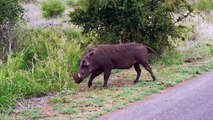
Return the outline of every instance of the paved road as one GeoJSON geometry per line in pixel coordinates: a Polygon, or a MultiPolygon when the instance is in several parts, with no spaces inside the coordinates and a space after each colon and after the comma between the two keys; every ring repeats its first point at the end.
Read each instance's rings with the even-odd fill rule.
{"type": "Polygon", "coordinates": [[[191,80],[189,80],[174,87],[170,89],[165,90],[161,93],[155,94],[139,102],[131,104],[131,105],[124,109],[109,113],[99,118],[99,120],[213,120],[213,72],[208,72],[191,80]]]}

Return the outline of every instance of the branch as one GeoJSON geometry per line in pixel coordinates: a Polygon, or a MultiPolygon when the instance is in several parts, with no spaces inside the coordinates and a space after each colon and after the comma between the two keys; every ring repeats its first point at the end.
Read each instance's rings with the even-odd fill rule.
{"type": "Polygon", "coordinates": [[[182,20],[187,18],[187,17],[191,15],[191,13],[195,14],[194,11],[190,5],[185,2],[185,5],[181,5],[187,7],[187,8],[189,11],[185,14],[181,16],[179,16],[175,22],[176,23],[182,21],[182,20]]]}

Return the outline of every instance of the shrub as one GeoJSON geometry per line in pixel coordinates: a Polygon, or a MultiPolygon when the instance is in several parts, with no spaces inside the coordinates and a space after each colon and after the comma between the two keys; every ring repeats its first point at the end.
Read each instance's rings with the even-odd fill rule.
{"type": "Polygon", "coordinates": [[[49,1],[42,2],[41,5],[43,13],[43,15],[45,18],[54,17],[60,15],[64,12],[65,8],[65,6],[63,6],[61,0],[47,0],[49,1]]]}
{"type": "Polygon", "coordinates": [[[85,35],[82,34],[82,30],[70,29],[66,30],[65,29],[64,33],[68,41],[69,40],[74,42],[78,42],[76,43],[80,44],[81,48],[86,48],[89,44],[94,43],[97,41],[96,38],[89,34],[85,35]]]}
{"type": "Polygon", "coordinates": [[[0,0],[0,58],[4,57],[5,55],[9,53],[15,48],[16,40],[16,36],[14,31],[14,27],[15,23],[19,20],[20,17],[23,12],[23,10],[21,6],[17,0],[0,0]]]}
{"type": "Polygon", "coordinates": [[[23,10],[21,6],[17,0],[1,0],[0,3],[0,12],[1,10],[0,19],[0,25],[2,25],[9,22],[12,23],[16,22],[18,19],[20,14],[23,13],[23,10]]]}
{"type": "Polygon", "coordinates": [[[162,1],[156,0],[122,0],[118,1],[112,0],[79,0],[78,4],[74,6],[74,11],[70,13],[71,22],[75,24],[84,28],[84,33],[94,33],[94,35],[98,37],[99,41],[103,43],[123,43],[136,41],[137,42],[142,42],[147,44],[153,47],[159,51],[163,49],[170,48],[172,47],[172,44],[170,43],[168,38],[171,37],[171,38],[180,37],[180,33],[179,35],[177,31],[184,27],[175,26],[175,22],[181,21],[184,18],[188,16],[180,17],[176,20],[173,19],[173,15],[174,13],[178,14],[188,10],[190,14],[192,11],[191,7],[187,4],[185,0],[162,1]]]}

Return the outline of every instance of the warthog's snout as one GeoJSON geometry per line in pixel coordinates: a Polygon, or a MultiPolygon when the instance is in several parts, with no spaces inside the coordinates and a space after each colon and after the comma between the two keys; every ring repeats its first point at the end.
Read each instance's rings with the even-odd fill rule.
{"type": "Polygon", "coordinates": [[[75,83],[80,84],[83,80],[80,74],[74,74],[76,75],[72,74],[73,80],[74,78],[75,83]]]}

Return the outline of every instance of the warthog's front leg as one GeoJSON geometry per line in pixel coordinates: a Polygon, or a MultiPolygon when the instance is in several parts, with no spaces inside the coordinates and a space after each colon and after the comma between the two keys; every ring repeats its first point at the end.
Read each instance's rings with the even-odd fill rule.
{"type": "Polygon", "coordinates": [[[134,67],[137,73],[137,76],[135,81],[133,82],[136,83],[137,83],[139,79],[141,74],[141,70],[139,64],[137,63],[133,65],[135,66],[134,67]]]}
{"type": "Polygon", "coordinates": [[[104,71],[96,71],[95,73],[94,71],[90,77],[90,79],[88,83],[88,87],[90,88],[92,84],[93,79],[102,73],[104,71]]]}

